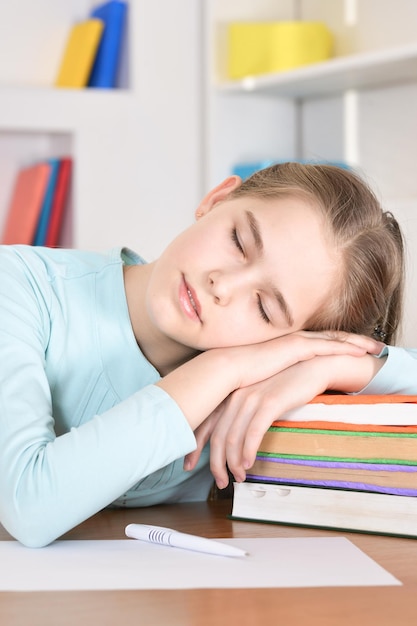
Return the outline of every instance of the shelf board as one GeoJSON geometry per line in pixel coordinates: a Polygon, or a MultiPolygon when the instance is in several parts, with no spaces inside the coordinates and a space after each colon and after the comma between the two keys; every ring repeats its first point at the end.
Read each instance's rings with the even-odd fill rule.
{"type": "Polygon", "coordinates": [[[2,104],[2,114],[0,122],[0,131],[10,129],[15,131],[27,129],[38,130],[71,129],[76,127],[84,120],[96,117],[101,118],[107,116],[109,120],[118,115],[125,115],[132,107],[134,101],[129,91],[116,89],[112,90],[96,89],[60,89],[45,87],[20,87],[0,86],[0,100],[2,104]]]}
{"type": "Polygon", "coordinates": [[[311,98],[338,93],[351,89],[372,88],[387,86],[393,84],[417,81],[417,44],[413,43],[405,46],[368,52],[342,57],[337,57],[325,62],[298,68],[294,70],[255,76],[249,76],[239,80],[223,82],[215,85],[220,93],[238,93],[253,92],[285,97],[311,98]]]}

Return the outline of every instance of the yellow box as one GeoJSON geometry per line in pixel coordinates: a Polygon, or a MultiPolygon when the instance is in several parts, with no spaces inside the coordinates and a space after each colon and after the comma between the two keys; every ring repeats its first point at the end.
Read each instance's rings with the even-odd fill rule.
{"type": "Polygon", "coordinates": [[[328,59],[332,55],[333,36],[325,24],[321,22],[287,21],[283,22],[237,22],[229,24],[228,33],[229,52],[228,61],[228,74],[230,78],[235,79],[247,76],[282,71],[328,59]]]}

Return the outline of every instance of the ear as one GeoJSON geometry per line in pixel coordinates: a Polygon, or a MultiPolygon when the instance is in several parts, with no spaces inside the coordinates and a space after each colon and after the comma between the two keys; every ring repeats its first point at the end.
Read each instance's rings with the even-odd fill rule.
{"type": "Polygon", "coordinates": [[[212,190],[208,192],[199,205],[195,213],[196,220],[198,219],[210,211],[217,203],[222,201],[233,191],[241,185],[242,181],[239,176],[234,175],[227,178],[212,190]]]}

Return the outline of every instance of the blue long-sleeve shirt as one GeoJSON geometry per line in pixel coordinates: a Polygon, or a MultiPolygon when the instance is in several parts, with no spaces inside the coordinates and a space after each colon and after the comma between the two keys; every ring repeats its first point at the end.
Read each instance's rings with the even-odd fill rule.
{"type": "Polygon", "coordinates": [[[205,499],[212,481],[207,466],[208,450],[194,472],[183,472],[183,456],[196,447],[194,434],[179,407],[163,390],[153,384],[160,376],[140,351],[132,331],[124,289],[123,264],[142,263],[141,259],[128,251],[115,250],[106,255],[85,252],[18,246],[0,246],[0,521],[11,534],[27,545],[38,546],[46,544],[110,503],[141,506],[170,501],[205,499]]]}

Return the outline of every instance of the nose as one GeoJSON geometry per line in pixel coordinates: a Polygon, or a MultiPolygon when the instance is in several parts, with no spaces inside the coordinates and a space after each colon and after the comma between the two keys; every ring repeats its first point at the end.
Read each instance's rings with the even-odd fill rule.
{"type": "Polygon", "coordinates": [[[233,297],[238,291],[241,283],[237,272],[226,272],[218,270],[210,272],[208,279],[210,292],[212,295],[216,304],[223,306],[227,305],[233,297]]]}

